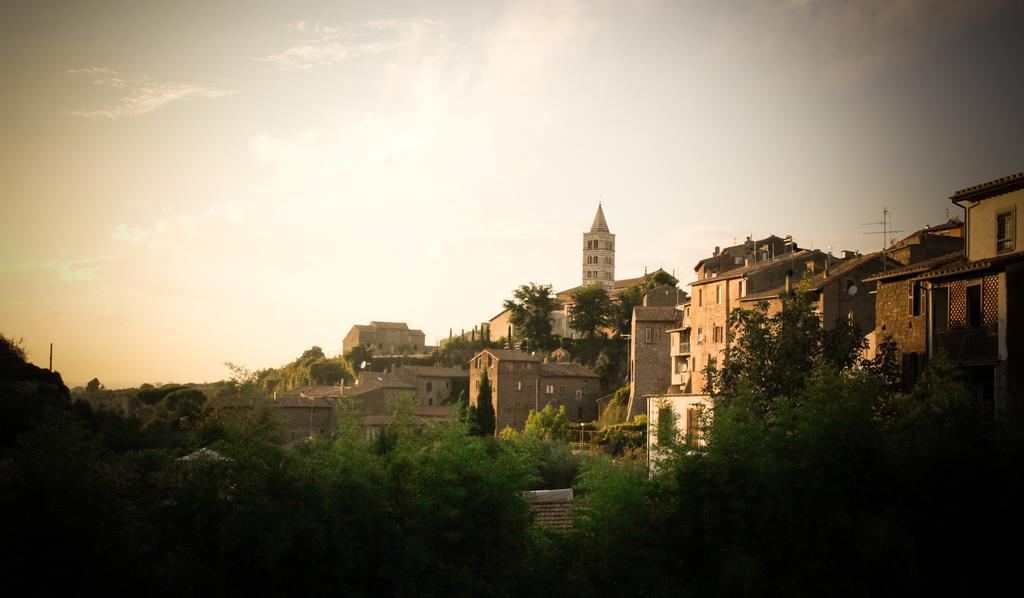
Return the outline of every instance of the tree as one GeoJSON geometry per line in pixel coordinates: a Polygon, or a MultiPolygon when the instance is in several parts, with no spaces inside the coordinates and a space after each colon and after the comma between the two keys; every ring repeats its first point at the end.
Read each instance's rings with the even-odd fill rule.
{"type": "Polygon", "coordinates": [[[312,363],[309,367],[310,375],[314,383],[320,385],[336,385],[344,380],[353,378],[351,371],[347,363],[342,360],[333,359],[331,360],[322,360],[312,363]]]}
{"type": "Polygon", "coordinates": [[[644,286],[644,290],[649,290],[658,286],[663,286],[665,285],[674,287],[677,286],[679,281],[669,273],[660,268],[646,277],[645,276],[644,286]]]}
{"type": "Polygon", "coordinates": [[[495,413],[492,401],[492,387],[485,370],[480,381],[480,386],[477,399],[476,412],[476,416],[479,427],[479,433],[484,436],[494,436],[496,423],[495,418],[495,413]]]}
{"type": "Polygon", "coordinates": [[[543,440],[555,440],[564,441],[567,437],[569,423],[564,405],[559,407],[557,411],[549,404],[539,411],[530,410],[524,428],[524,433],[533,435],[543,440]]]}
{"type": "Polygon", "coordinates": [[[175,429],[195,423],[199,417],[206,402],[207,398],[203,392],[192,388],[183,388],[169,393],[157,404],[153,417],[147,425],[159,421],[164,422],[175,429]]]}
{"type": "Polygon", "coordinates": [[[307,364],[315,361],[324,359],[325,356],[321,347],[317,346],[314,346],[303,352],[299,359],[297,361],[300,363],[305,363],[307,364]]]}
{"type": "Polygon", "coordinates": [[[569,311],[569,324],[575,330],[580,332],[587,338],[593,338],[598,335],[604,335],[604,330],[614,322],[615,307],[607,292],[601,284],[591,284],[583,287],[572,293],[573,302],[569,311]]]}
{"type": "Polygon", "coordinates": [[[97,378],[94,378],[87,382],[86,391],[89,393],[97,393],[103,389],[103,386],[97,378]]]}
{"type": "MultiPolygon", "coordinates": [[[[708,390],[718,401],[750,400],[758,403],[761,410],[768,411],[778,398],[795,396],[804,386],[816,362],[823,354],[824,335],[819,318],[812,308],[810,294],[802,290],[782,297],[782,310],[769,317],[767,302],[762,301],[753,308],[736,310],[727,334],[738,339],[725,352],[724,363],[707,370],[708,390]]],[[[827,360],[833,364],[854,364],[855,358],[841,354],[841,350],[854,351],[855,343],[835,343],[827,360]]]]}
{"type": "Polygon", "coordinates": [[[344,353],[343,357],[350,365],[353,372],[357,372],[361,370],[364,362],[368,364],[373,360],[373,349],[363,344],[359,344],[344,353]]]}
{"type": "Polygon", "coordinates": [[[641,305],[643,297],[644,289],[637,285],[633,285],[628,287],[619,295],[616,307],[615,326],[619,336],[629,335],[631,331],[632,315],[634,307],[641,305]]]}
{"type": "Polygon", "coordinates": [[[513,293],[513,298],[505,301],[503,306],[510,311],[510,321],[514,327],[516,336],[527,346],[532,349],[549,349],[554,348],[552,341],[550,314],[555,308],[555,300],[551,293],[552,286],[548,285],[538,285],[531,282],[517,288],[513,293]]]}

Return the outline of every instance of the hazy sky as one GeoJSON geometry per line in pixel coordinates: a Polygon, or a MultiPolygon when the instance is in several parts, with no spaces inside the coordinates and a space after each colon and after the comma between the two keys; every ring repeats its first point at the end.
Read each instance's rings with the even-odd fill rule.
{"type": "Polygon", "coordinates": [[[617,277],[626,278],[660,266],[690,281],[695,260],[746,235],[791,234],[802,246],[871,250],[880,240],[863,234],[888,205],[900,230],[944,222],[953,190],[1024,170],[1024,42],[1021,3],[991,1],[789,2],[310,2],[34,2],[0,6],[0,183],[0,332],[25,339],[33,361],[45,365],[48,342],[55,342],[55,366],[72,385],[96,376],[109,386],[222,379],[226,359],[254,368],[284,364],[315,343],[336,354],[350,325],[376,320],[404,321],[427,332],[428,343],[493,316],[514,287],[530,280],[558,289],[579,285],[582,241],[600,199],[617,242],[617,277]]]}

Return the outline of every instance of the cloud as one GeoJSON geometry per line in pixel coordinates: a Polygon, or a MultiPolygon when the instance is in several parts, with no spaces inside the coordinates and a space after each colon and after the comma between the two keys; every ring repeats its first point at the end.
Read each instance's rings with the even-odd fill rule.
{"type": "Polygon", "coordinates": [[[0,274],[36,270],[47,270],[57,272],[59,281],[66,283],[85,282],[96,280],[100,266],[96,265],[111,259],[107,257],[98,257],[73,260],[54,260],[0,264],[0,274]]]}
{"type": "Polygon", "coordinates": [[[138,228],[130,228],[124,224],[118,224],[112,236],[112,240],[125,241],[137,244],[141,243],[146,238],[149,236],[149,232],[138,228]]]}
{"type": "Polygon", "coordinates": [[[438,27],[438,23],[422,18],[400,18],[402,19],[379,20],[356,25],[330,26],[311,25],[303,21],[288,24],[288,30],[309,35],[280,52],[256,58],[256,60],[269,63],[279,70],[302,70],[332,65],[358,57],[379,54],[420,41],[438,27]]]}
{"type": "Polygon", "coordinates": [[[213,99],[233,94],[234,90],[202,86],[196,84],[161,81],[146,77],[137,77],[125,76],[112,69],[101,67],[68,70],[68,74],[78,77],[91,77],[93,85],[123,90],[124,95],[112,106],[104,108],[88,110],[70,110],[65,113],[77,117],[100,120],[116,120],[122,118],[139,116],[153,112],[175,101],[199,99],[213,99]]]}

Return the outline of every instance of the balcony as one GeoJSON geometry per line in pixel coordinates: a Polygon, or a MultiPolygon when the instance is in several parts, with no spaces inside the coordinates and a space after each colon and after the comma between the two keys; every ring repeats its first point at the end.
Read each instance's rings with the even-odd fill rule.
{"type": "Polygon", "coordinates": [[[935,331],[933,335],[933,345],[935,350],[944,349],[955,363],[972,363],[991,362],[999,360],[998,334],[998,326],[990,325],[991,326],[972,327],[935,331]]]}
{"type": "Polygon", "coordinates": [[[671,384],[674,386],[686,386],[690,383],[691,373],[689,372],[681,372],[677,373],[673,372],[671,379],[671,384]]]}

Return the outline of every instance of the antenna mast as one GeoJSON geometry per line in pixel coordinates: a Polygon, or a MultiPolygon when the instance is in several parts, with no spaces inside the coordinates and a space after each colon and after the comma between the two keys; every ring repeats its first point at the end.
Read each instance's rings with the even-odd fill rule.
{"type": "Polygon", "coordinates": [[[881,226],[881,231],[871,231],[862,233],[866,235],[882,235],[882,259],[883,273],[886,269],[886,262],[885,251],[889,246],[893,234],[905,232],[902,230],[894,230],[892,212],[887,207],[883,207],[882,221],[878,222],[863,223],[862,226],[881,226]]]}

